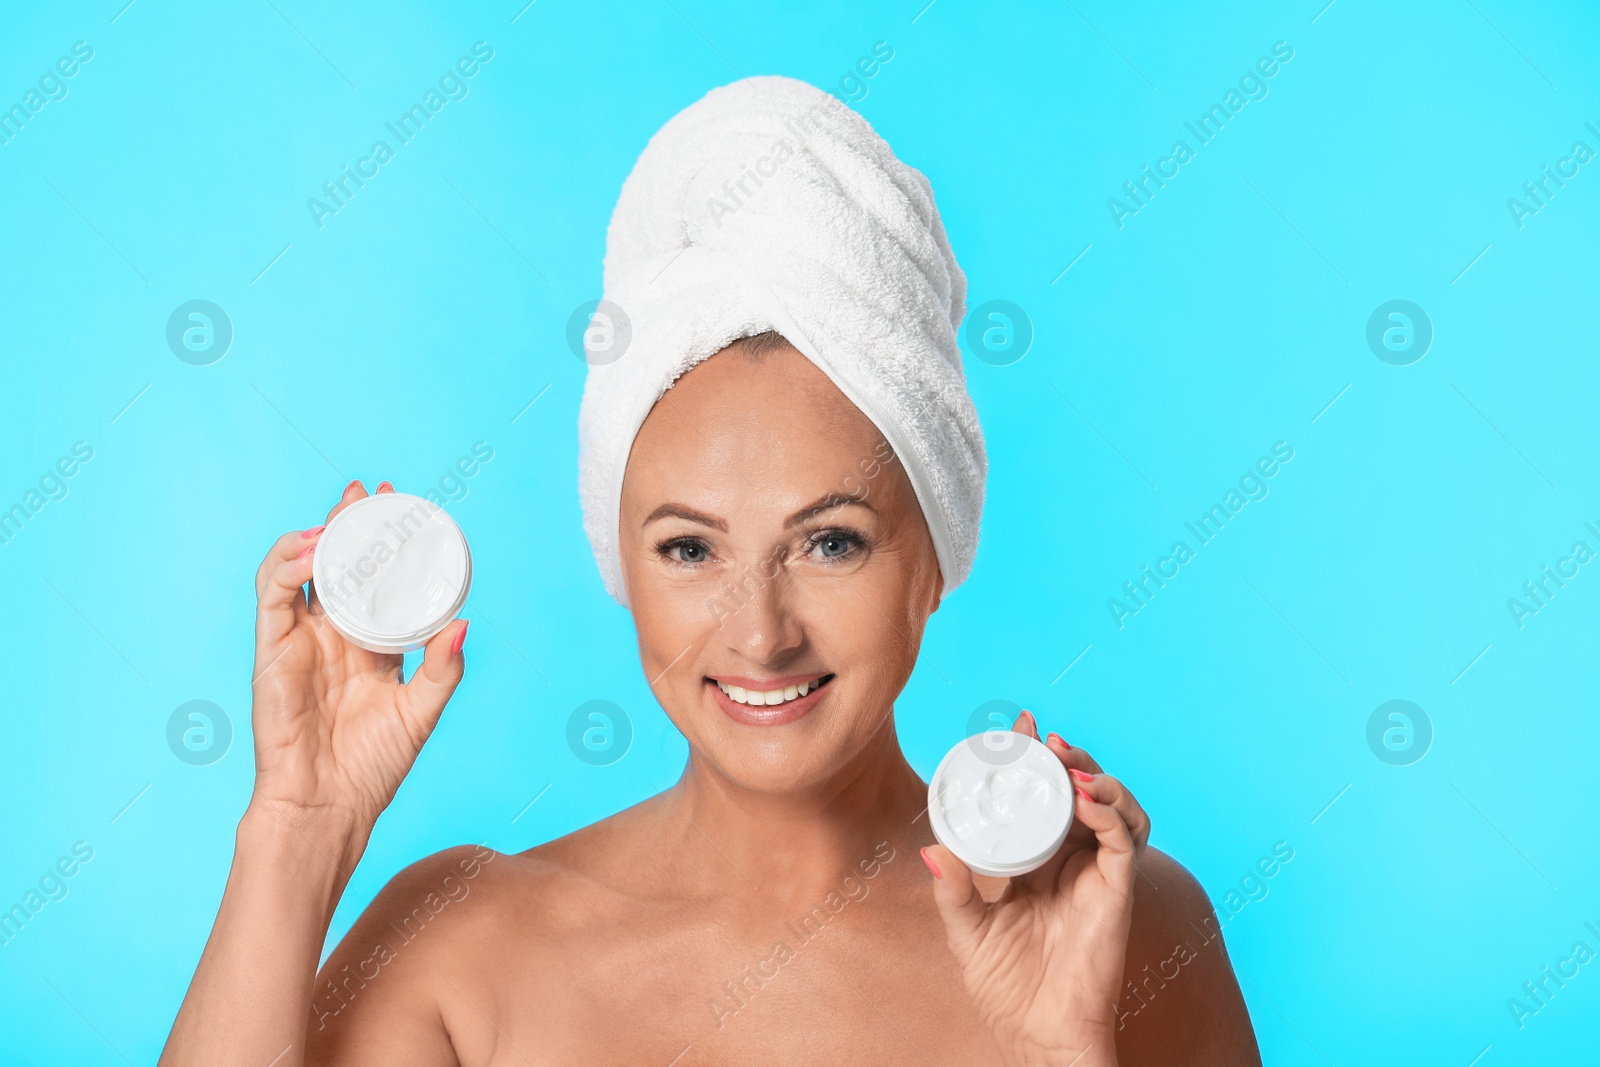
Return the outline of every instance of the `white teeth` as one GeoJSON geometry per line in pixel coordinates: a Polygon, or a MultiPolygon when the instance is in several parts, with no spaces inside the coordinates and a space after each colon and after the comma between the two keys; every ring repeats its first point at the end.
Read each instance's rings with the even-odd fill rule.
{"type": "Polygon", "coordinates": [[[765,691],[751,690],[718,682],[718,686],[734,701],[752,706],[776,706],[799,698],[816,689],[822,681],[822,677],[799,684],[788,686],[784,688],[765,691]]]}

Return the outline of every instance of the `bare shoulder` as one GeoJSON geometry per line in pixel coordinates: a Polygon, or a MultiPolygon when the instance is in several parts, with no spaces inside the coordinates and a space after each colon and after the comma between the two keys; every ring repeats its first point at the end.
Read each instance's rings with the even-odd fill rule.
{"type": "Polygon", "coordinates": [[[1233,1067],[1261,1063],[1246,1005],[1226,951],[1219,923],[1204,889],[1182,863],[1151,847],[1140,863],[1119,1013],[1118,1048],[1120,1062],[1130,1067],[1146,1064],[1233,1067]]]}
{"type": "Polygon", "coordinates": [[[422,946],[422,932],[437,933],[420,955],[432,955],[436,964],[462,958],[480,962],[498,948],[556,941],[625,907],[634,886],[626,876],[627,848],[617,848],[620,839],[631,837],[630,809],[519,853],[502,853],[480,845],[462,845],[430,855],[400,871],[377,896],[359,923],[410,936],[406,943],[422,946]]]}
{"type": "Polygon", "coordinates": [[[460,954],[460,946],[478,937],[509,857],[477,845],[451,848],[420,859],[397,873],[369,904],[322,966],[312,985],[306,1063],[349,1065],[395,1062],[454,1065],[458,1062],[447,1022],[447,1007],[439,992],[451,976],[439,966],[460,954]]]}
{"type": "Polygon", "coordinates": [[[488,1059],[472,1054],[477,1035],[496,1024],[485,1019],[483,1006],[501,1001],[499,985],[509,977],[545,971],[528,965],[533,960],[558,958],[598,917],[587,913],[604,906],[611,896],[578,861],[589,851],[564,838],[521,853],[502,853],[480,845],[461,845],[426,856],[398,872],[373,899],[320,969],[312,989],[307,1063],[341,1065],[407,1063],[450,1065],[488,1059]]]}
{"type": "Polygon", "coordinates": [[[630,903],[640,886],[637,875],[629,876],[629,862],[642,834],[639,824],[648,801],[521,852],[502,853],[480,845],[460,845],[425,857],[397,873],[374,900],[360,922],[381,927],[437,930],[441,935],[429,950],[443,957],[465,952],[477,953],[484,943],[503,944],[528,936],[559,937],[569,928],[582,926],[630,903]]]}

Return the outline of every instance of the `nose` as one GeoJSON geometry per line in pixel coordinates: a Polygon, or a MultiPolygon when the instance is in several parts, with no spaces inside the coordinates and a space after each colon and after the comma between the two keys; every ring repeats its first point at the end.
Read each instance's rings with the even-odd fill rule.
{"type": "Polygon", "coordinates": [[[792,579],[783,565],[775,560],[746,568],[738,579],[719,601],[719,630],[727,647],[751,663],[766,666],[779,666],[802,647],[805,639],[804,626],[793,610],[789,587],[792,579]]]}

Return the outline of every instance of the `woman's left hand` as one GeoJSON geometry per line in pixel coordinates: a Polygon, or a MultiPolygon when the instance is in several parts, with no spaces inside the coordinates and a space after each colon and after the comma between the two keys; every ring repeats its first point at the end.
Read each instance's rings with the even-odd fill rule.
{"type": "MultiPolygon", "coordinates": [[[[1132,914],[1134,876],[1148,839],[1149,819],[1121,782],[1103,774],[1088,754],[1052,734],[1045,744],[1067,767],[1076,791],[1074,823],[1064,845],[1042,868],[1011,880],[996,901],[987,904],[976,889],[970,870],[948,849],[936,844],[923,850],[923,858],[935,875],[934,896],[967,991],[994,1036],[1009,1067],[1104,1067],[1116,1064],[1117,1009],[1132,914]]],[[[1038,739],[1034,718],[1024,710],[1013,729],[1038,739]]]]}

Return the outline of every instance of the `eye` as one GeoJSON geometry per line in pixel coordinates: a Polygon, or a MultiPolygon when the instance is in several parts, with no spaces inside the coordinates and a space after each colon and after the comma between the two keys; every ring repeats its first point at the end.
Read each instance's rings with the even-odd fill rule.
{"type": "Polygon", "coordinates": [[[836,557],[844,554],[853,546],[842,537],[835,535],[828,535],[817,543],[824,557],[836,557]]]}
{"type": "Polygon", "coordinates": [[[808,548],[819,560],[827,562],[841,562],[856,554],[865,547],[865,539],[853,531],[842,529],[830,529],[817,532],[809,539],[808,548]]]}
{"type": "Polygon", "coordinates": [[[681,564],[698,564],[706,562],[710,559],[709,546],[701,539],[685,537],[666,541],[657,546],[657,551],[667,560],[681,564]]]}

